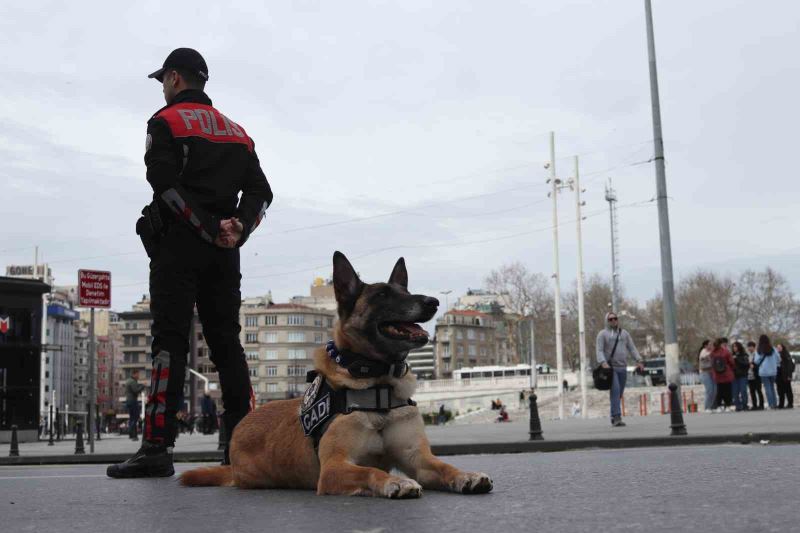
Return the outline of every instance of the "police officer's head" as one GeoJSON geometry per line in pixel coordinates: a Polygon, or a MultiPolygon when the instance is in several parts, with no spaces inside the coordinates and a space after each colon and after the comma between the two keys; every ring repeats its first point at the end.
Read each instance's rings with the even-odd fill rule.
{"type": "Polygon", "coordinates": [[[157,80],[162,83],[164,96],[167,103],[171,103],[175,96],[185,89],[195,89],[202,90],[209,78],[207,65],[200,53],[193,49],[187,48],[178,48],[171,52],[166,59],[162,67],[148,76],[157,80]]]}

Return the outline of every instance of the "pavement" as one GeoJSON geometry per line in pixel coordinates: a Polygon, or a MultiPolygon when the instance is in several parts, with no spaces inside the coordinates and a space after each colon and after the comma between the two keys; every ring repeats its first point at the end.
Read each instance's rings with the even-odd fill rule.
{"type": "MultiPolygon", "coordinates": [[[[269,490],[244,490],[232,488],[183,488],[174,479],[116,480],[105,477],[103,465],[37,466],[0,466],[0,511],[2,530],[15,533],[33,531],[186,533],[255,531],[355,533],[430,532],[565,532],[694,531],[730,533],[760,531],[784,532],[797,531],[798,517],[797,495],[800,491],[800,445],[755,445],[752,444],[601,450],[451,457],[446,460],[463,469],[487,472],[493,477],[495,489],[491,494],[467,496],[427,491],[418,500],[388,500],[373,498],[317,496],[311,491],[269,490]]],[[[196,465],[180,463],[179,472],[196,465]]]]}
{"type": "MultiPolygon", "coordinates": [[[[582,419],[542,420],[543,441],[529,441],[529,423],[526,413],[508,423],[480,423],[465,425],[428,426],[426,430],[436,455],[459,455],[463,454],[545,452],[599,448],[622,448],[700,444],[745,443],[767,440],[771,442],[800,443],[800,409],[711,414],[697,413],[684,415],[688,436],[670,437],[670,415],[631,416],[625,418],[627,428],[612,428],[606,418],[582,419]]],[[[140,443],[131,441],[123,436],[104,436],[102,440],[96,443],[95,454],[90,454],[87,441],[85,455],[74,455],[75,440],[61,441],[49,447],[46,441],[20,444],[20,457],[9,457],[5,445],[0,458],[0,464],[63,464],[93,462],[108,463],[122,460],[137,450],[140,443]]],[[[176,461],[188,462],[221,460],[221,452],[217,451],[217,435],[184,434],[176,441],[176,461]]]]}

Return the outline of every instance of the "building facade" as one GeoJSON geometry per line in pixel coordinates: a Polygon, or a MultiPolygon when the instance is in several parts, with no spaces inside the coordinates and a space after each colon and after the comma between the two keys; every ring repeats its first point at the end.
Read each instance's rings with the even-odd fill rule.
{"type": "Polygon", "coordinates": [[[275,304],[265,297],[245,299],[241,308],[241,341],[246,354],[254,392],[258,403],[263,403],[269,400],[291,398],[301,395],[306,389],[306,372],[313,369],[313,352],[332,338],[335,312],[292,303],[275,304]]]}
{"type": "Polygon", "coordinates": [[[435,345],[433,341],[429,341],[426,345],[410,351],[406,360],[411,370],[418,379],[435,379],[435,374],[436,367],[435,363],[434,348],[435,345]]]}
{"type": "Polygon", "coordinates": [[[88,412],[88,405],[89,395],[88,391],[89,359],[89,334],[87,324],[80,320],[74,321],[74,344],[73,375],[73,392],[72,399],[69,403],[69,408],[70,412],[84,413],[88,412]]]}
{"type": "Polygon", "coordinates": [[[447,379],[452,377],[452,371],[463,367],[488,366],[498,364],[494,319],[489,314],[474,310],[450,310],[437,320],[435,328],[435,354],[436,378],[441,379],[447,379]]]}
{"type": "Polygon", "coordinates": [[[43,411],[47,411],[51,404],[63,413],[74,398],[75,344],[75,323],[79,318],[79,314],[66,294],[55,288],[48,297],[47,312],[47,322],[45,334],[45,357],[43,387],[43,411]]]}

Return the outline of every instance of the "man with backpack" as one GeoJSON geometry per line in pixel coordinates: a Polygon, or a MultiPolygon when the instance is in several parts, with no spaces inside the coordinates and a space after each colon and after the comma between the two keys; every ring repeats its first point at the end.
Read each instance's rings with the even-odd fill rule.
{"type": "Polygon", "coordinates": [[[733,406],[732,397],[732,385],[735,376],[734,374],[735,364],[728,346],[728,338],[719,338],[714,341],[711,355],[712,365],[712,376],[717,388],[717,395],[715,404],[718,408],[718,412],[725,412],[729,408],[733,406]]]}
{"type": "Polygon", "coordinates": [[[611,424],[615,427],[623,427],[627,424],[622,422],[620,400],[624,392],[627,376],[627,363],[628,357],[633,357],[637,362],[638,370],[643,371],[643,361],[634,344],[630,334],[619,326],[617,313],[611,312],[606,314],[606,327],[598,333],[596,341],[596,355],[598,364],[604,367],[613,369],[613,383],[610,390],[610,406],[611,424]]]}

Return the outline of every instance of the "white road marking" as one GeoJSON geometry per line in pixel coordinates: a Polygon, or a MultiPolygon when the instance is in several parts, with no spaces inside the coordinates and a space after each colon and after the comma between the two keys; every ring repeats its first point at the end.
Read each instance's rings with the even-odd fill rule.
{"type": "Polygon", "coordinates": [[[52,475],[30,476],[14,476],[0,477],[0,480],[13,480],[36,479],[61,478],[67,479],[70,478],[97,478],[106,477],[106,475],[99,475],[52,475]]]}

